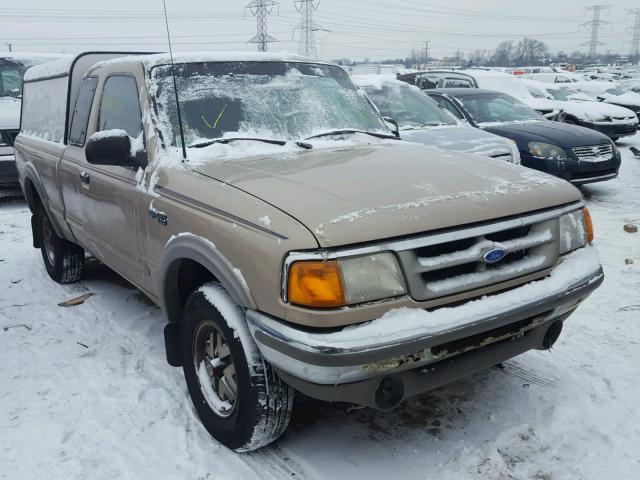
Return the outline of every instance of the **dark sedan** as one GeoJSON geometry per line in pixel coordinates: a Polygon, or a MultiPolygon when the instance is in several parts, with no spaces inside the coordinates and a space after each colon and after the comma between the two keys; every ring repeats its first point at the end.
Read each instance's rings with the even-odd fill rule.
{"type": "Polygon", "coordinates": [[[508,95],[498,92],[480,89],[454,88],[432,90],[425,92],[441,106],[463,120],[478,128],[513,140],[517,143],[521,156],[522,165],[554,175],[576,184],[584,184],[608,180],[617,177],[621,161],[620,153],[613,142],[605,135],[596,131],[573,125],[546,120],[542,116],[520,101],[508,95]]]}

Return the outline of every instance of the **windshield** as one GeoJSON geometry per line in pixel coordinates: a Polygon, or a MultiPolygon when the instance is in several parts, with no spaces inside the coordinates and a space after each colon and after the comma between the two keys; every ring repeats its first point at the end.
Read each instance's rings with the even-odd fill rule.
{"type": "Polygon", "coordinates": [[[22,93],[22,86],[23,78],[26,67],[19,63],[14,62],[7,59],[0,59],[0,97],[19,97],[22,93]]]}
{"type": "Polygon", "coordinates": [[[572,88],[568,87],[563,87],[559,88],[551,88],[547,89],[550,95],[556,100],[564,101],[577,100],[591,100],[591,98],[580,92],[572,88]]]}
{"type": "Polygon", "coordinates": [[[618,96],[626,93],[625,89],[619,86],[615,86],[617,87],[610,88],[606,90],[606,92],[612,95],[618,96]]]}
{"type": "Polygon", "coordinates": [[[485,123],[495,123],[540,120],[544,119],[541,115],[517,99],[505,94],[495,93],[487,93],[475,95],[461,96],[457,98],[467,110],[476,123],[480,124],[485,123]]]}
{"type": "MultiPolygon", "coordinates": [[[[186,146],[224,137],[255,137],[293,141],[334,130],[358,130],[391,134],[375,110],[351,82],[347,74],[338,67],[306,63],[266,62],[235,62],[182,63],[175,67],[186,146]]],[[[179,134],[176,105],[170,66],[159,66],[152,69],[151,76],[158,113],[165,142],[175,145],[179,134]]]]}
{"type": "Polygon", "coordinates": [[[401,128],[407,128],[425,126],[457,125],[457,121],[419,90],[408,85],[387,84],[378,89],[372,86],[365,86],[364,89],[371,99],[376,105],[383,116],[395,119],[401,128]]]}

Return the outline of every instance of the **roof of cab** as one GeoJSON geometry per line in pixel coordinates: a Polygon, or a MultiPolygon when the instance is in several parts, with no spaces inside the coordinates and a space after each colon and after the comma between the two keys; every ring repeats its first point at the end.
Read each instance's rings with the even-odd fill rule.
{"type": "Polygon", "coordinates": [[[429,94],[446,94],[450,95],[454,97],[473,96],[485,94],[501,94],[502,92],[487,89],[471,88],[439,88],[435,89],[424,90],[424,93],[429,94]]]}

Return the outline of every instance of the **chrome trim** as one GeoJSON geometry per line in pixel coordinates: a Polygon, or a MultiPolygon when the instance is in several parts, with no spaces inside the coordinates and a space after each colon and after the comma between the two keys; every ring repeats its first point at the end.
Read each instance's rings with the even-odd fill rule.
{"type": "Polygon", "coordinates": [[[585,204],[582,200],[556,209],[525,215],[515,218],[466,228],[462,228],[441,233],[427,234],[423,237],[377,243],[377,244],[359,247],[350,247],[333,250],[299,251],[290,251],[285,258],[283,265],[281,287],[281,296],[284,302],[288,302],[287,295],[288,274],[291,264],[296,261],[309,260],[332,260],[349,257],[389,251],[395,254],[398,251],[415,249],[442,243],[454,241],[475,236],[480,236],[498,231],[524,226],[560,217],[564,214],[583,208],[585,204]]]}
{"type": "Polygon", "coordinates": [[[616,178],[618,175],[618,173],[611,173],[609,174],[591,177],[581,178],[571,180],[571,183],[583,183],[592,181],[597,180],[603,180],[616,178]]]}

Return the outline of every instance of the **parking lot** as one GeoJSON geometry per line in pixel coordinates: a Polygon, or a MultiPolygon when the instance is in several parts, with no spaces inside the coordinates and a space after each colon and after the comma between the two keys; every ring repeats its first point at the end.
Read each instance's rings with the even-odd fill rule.
{"type": "Polygon", "coordinates": [[[624,224],[640,224],[640,161],[627,147],[640,145],[639,135],[618,143],[624,157],[618,179],[582,188],[594,220],[598,248],[607,280],[567,323],[563,335],[551,352],[532,351],[490,370],[411,400],[389,413],[297,398],[291,427],[277,443],[253,454],[235,454],[215,442],[198,422],[180,370],[166,365],[162,332],[166,317],[139,292],[101,264],[91,263],[83,282],[65,286],[53,283],[44,272],[40,252],[31,247],[30,213],[23,199],[5,199],[0,205],[0,361],[4,367],[0,370],[0,478],[227,478],[395,478],[400,470],[405,478],[532,478],[536,479],[635,478],[640,470],[640,403],[640,355],[640,233],[626,233],[624,224]],[[94,294],[82,304],[65,308],[57,304],[88,292],[94,294]]]}

